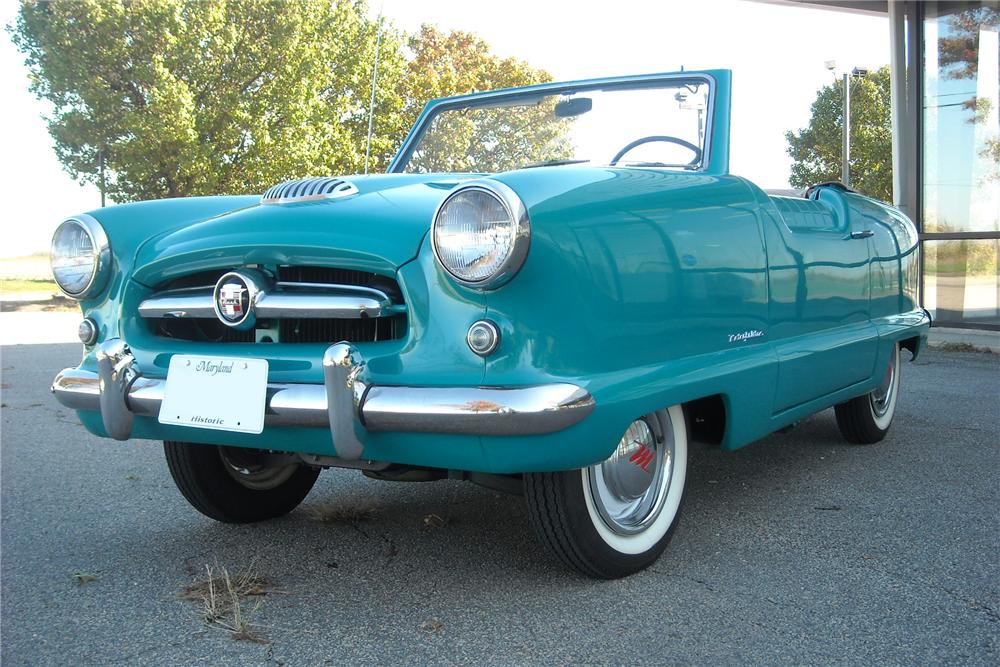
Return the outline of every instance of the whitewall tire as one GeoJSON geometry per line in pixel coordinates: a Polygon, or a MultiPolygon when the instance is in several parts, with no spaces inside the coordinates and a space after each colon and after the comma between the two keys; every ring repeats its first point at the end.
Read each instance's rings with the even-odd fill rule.
{"type": "Polygon", "coordinates": [[[871,444],[881,441],[888,432],[893,419],[899,395],[900,377],[900,346],[895,344],[890,355],[889,363],[878,387],[869,393],[836,406],[835,410],[838,426],[844,438],[853,444],[871,444]]]}
{"type": "Polygon", "coordinates": [[[680,405],[643,416],[631,422],[609,459],[584,469],[553,473],[529,473],[524,475],[525,492],[530,519],[540,539],[560,561],[585,575],[600,578],[618,578],[637,572],[654,563],[667,545],[677,523],[684,495],[688,455],[688,436],[684,412],[680,405]]]}

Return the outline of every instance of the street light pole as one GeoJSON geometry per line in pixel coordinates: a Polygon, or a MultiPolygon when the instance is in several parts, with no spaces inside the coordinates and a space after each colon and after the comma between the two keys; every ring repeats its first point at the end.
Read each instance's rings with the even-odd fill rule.
{"type": "Polygon", "coordinates": [[[851,135],[850,131],[851,123],[850,92],[850,82],[851,74],[845,72],[843,75],[843,117],[842,140],[842,168],[841,181],[845,186],[850,187],[850,149],[851,135]]]}

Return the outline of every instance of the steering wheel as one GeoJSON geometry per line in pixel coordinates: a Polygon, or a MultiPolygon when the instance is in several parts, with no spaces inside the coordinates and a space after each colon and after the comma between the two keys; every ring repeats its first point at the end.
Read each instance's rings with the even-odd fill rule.
{"type": "Polygon", "coordinates": [[[695,153],[695,157],[687,164],[677,166],[693,166],[701,161],[703,153],[702,149],[691,143],[677,137],[666,135],[651,135],[633,141],[620,150],[610,161],[610,166],[615,166],[628,152],[641,145],[656,142],[662,142],[673,143],[684,147],[695,153]]]}

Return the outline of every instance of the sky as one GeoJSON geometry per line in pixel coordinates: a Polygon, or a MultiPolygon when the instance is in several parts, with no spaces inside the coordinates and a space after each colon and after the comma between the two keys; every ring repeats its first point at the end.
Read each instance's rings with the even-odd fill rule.
{"type": "MultiPolygon", "coordinates": [[[[787,188],[790,162],[783,133],[806,126],[816,91],[834,78],[825,63],[835,60],[838,72],[856,67],[876,68],[889,63],[888,20],[883,17],[736,0],[620,0],[610,12],[608,4],[582,0],[570,1],[507,0],[501,4],[458,0],[371,0],[372,15],[380,11],[399,28],[415,32],[423,22],[476,33],[490,44],[497,55],[518,57],[552,73],[556,80],[695,69],[731,69],[733,73],[731,172],[748,178],[765,188],[787,188]]],[[[65,217],[100,206],[98,189],[77,184],[56,159],[43,116],[48,108],[28,91],[28,73],[6,32],[0,39],[0,89],[5,90],[4,118],[12,133],[6,138],[0,174],[9,194],[0,228],[0,258],[46,251],[53,230],[65,217]]],[[[0,2],[0,24],[12,23],[18,2],[0,2]]]]}

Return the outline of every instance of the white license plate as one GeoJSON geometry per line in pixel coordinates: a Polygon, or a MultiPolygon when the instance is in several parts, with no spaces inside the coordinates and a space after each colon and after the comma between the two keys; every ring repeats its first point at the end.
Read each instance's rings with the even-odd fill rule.
{"type": "Polygon", "coordinates": [[[212,356],[174,355],[169,365],[165,391],[158,418],[159,423],[258,434],[263,431],[268,369],[268,360],[233,358],[212,356]]]}

